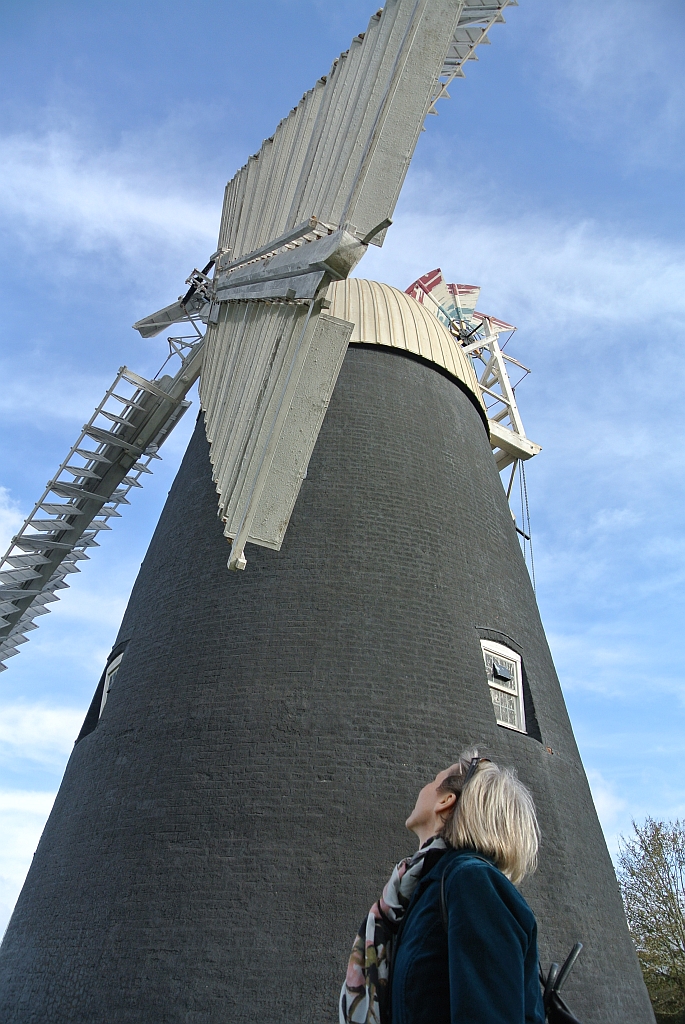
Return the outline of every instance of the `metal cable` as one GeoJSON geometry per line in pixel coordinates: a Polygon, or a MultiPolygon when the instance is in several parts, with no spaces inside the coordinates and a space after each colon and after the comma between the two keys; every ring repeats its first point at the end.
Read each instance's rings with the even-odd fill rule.
{"type": "Polygon", "coordinates": [[[523,493],[525,501],[525,510],[527,525],[527,531],[529,540],[530,548],[531,576],[534,593],[536,592],[536,584],[534,562],[532,536],[527,489],[525,474],[524,462],[522,460],[520,464],[520,469],[523,493]]]}

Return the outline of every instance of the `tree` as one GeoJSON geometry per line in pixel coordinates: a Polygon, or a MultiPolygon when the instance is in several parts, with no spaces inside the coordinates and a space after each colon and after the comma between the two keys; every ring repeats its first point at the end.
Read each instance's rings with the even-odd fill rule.
{"type": "Polygon", "coordinates": [[[685,821],[663,822],[648,817],[642,827],[633,822],[633,835],[621,839],[619,853],[619,879],[628,923],[637,951],[646,984],[659,1024],[685,1024],[685,821]]]}

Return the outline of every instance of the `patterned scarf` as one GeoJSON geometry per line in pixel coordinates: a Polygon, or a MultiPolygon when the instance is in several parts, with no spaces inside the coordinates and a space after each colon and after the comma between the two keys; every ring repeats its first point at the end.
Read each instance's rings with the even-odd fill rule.
{"type": "Polygon", "coordinates": [[[339,1001],[339,1024],[389,1024],[389,994],[388,987],[392,941],[404,916],[414,891],[421,877],[432,868],[448,847],[440,837],[432,837],[412,857],[404,859],[396,865],[380,899],[372,906],[355,939],[339,1001]]]}

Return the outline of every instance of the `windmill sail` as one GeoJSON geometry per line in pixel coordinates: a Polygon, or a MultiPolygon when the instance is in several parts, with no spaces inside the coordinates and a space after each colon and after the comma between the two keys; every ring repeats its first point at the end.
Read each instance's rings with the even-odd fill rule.
{"type": "Polygon", "coordinates": [[[227,185],[214,276],[214,296],[221,306],[217,325],[209,324],[200,390],[215,481],[226,535],[233,541],[228,567],[245,568],[244,546],[248,540],[279,549],[352,329],[323,316],[325,292],[331,281],[345,279],[371,243],[382,244],[426,115],[453,78],[507,4],[466,4],[458,0],[390,0],[334,64],[227,185]],[[328,352],[327,372],[321,370],[321,353],[328,352]],[[290,457],[293,437],[297,456],[290,457]]]}
{"type": "Polygon", "coordinates": [[[149,381],[123,366],[64,460],[0,562],[0,672],[6,668],[5,661],[18,653],[18,647],[27,641],[27,634],[37,627],[33,619],[49,611],[49,605],[58,599],[58,592],[68,586],[68,575],[79,571],[79,562],[88,558],[90,549],[98,546],[98,532],[111,529],[109,519],[121,517],[117,506],[128,504],[130,489],[141,486],[141,477],[152,472],[150,466],[159,448],[190,404],[183,398],[198,376],[202,355],[202,341],[197,341],[176,375],[149,381]]]}

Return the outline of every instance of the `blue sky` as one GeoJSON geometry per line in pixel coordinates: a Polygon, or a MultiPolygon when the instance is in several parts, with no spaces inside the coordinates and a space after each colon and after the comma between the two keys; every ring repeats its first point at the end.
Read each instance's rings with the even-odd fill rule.
{"type": "MultiPolygon", "coordinates": [[[[358,273],[402,287],[438,265],[449,280],[481,285],[480,308],[519,326],[510,351],[534,370],[517,393],[527,432],[544,450],[528,467],[539,603],[610,849],[633,818],[685,816],[683,733],[685,689],[679,643],[685,602],[684,453],[678,426],[684,389],[685,275],[683,180],[685,10],[679,0],[631,1],[565,4],[523,0],[491,37],[423,134],[385,247],[366,256],[358,273]]],[[[0,5],[0,259],[4,296],[0,357],[0,547],[4,548],[122,364],[152,376],[165,357],[163,339],[140,340],[130,323],[177,297],[187,274],[214,250],[224,183],[365,25],[376,7],[361,0],[270,0],[248,5],[222,0],[25,1],[0,5]]],[[[197,402],[163,449],[164,459],[72,586],[0,678],[0,930],[9,916],[194,420],[197,402]]]]}

